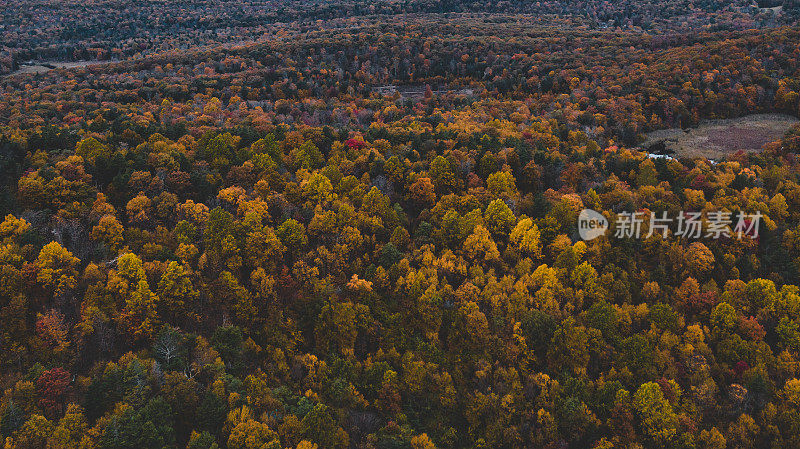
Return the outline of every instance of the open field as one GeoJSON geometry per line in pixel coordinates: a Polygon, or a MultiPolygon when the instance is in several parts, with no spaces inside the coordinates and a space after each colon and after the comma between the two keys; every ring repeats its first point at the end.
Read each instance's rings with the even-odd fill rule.
{"type": "Polygon", "coordinates": [[[641,145],[652,153],[673,154],[677,157],[695,157],[718,158],[738,151],[751,152],[756,152],[761,150],[764,144],[780,139],[792,126],[798,123],[798,119],[789,115],[777,114],[755,114],[733,119],[708,120],[703,122],[696,128],[686,130],[675,128],[655,131],[648,134],[646,141],[641,145]]]}
{"type": "Polygon", "coordinates": [[[35,62],[21,64],[20,68],[8,75],[12,75],[34,73],[43,73],[58,68],[64,68],[68,69],[86,67],[90,66],[110,63],[116,61],[71,61],[67,62],[61,61],[37,61],[35,62]]]}

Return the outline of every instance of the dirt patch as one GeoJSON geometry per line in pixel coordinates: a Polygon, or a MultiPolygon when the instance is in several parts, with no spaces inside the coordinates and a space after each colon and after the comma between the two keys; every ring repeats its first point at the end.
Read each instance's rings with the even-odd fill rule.
{"type": "Polygon", "coordinates": [[[22,63],[19,69],[7,75],[7,76],[21,74],[33,74],[44,73],[57,68],[63,68],[68,69],[86,67],[114,62],[117,61],[72,61],[68,62],[60,61],[43,61],[39,62],[30,62],[22,63]]]}
{"type": "Polygon", "coordinates": [[[676,129],[658,130],[648,134],[642,146],[647,152],[662,154],[673,154],[677,157],[695,157],[718,158],[738,151],[751,152],[761,151],[763,145],[778,140],[794,125],[798,123],[798,119],[792,116],[777,114],[758,114],[732,119],[702,121],[698,127],[686,130],[676,129]]]}

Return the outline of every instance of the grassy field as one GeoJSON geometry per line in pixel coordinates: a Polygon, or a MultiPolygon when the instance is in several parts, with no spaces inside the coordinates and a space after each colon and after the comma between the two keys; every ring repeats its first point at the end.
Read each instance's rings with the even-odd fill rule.
{"type": "Polygon", "coordinates": [[[698,127],[686,130],[676,128],[656,131],[649,133],[642,147],[653,153],[672,154],[676,157],[695,157],[718,158],[737,151],[752,152],[761,151],[764,144],[780,139],[792,126],[798,123],[798,119],[791,116],[779,114],[758,114],[732,119],[710,120],[702,122],[698,127]]]}
{"type": "Polygon", "coordinates": [[[67,62],[61,61],[45,61],[41,62],[26,63],[18,69],[7,75],[12,75],[34,73],[43,73],[58,68],[77,68],[109,63],[115,61],[71,61],[67,62]]]}

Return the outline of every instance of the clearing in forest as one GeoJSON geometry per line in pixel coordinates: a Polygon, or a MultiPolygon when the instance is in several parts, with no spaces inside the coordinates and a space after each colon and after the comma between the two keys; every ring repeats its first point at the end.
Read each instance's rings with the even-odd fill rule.
{"type": "Polygon", "coordinates": [[[655,131],[647,134],[646,139],[642,146],[650,153],[674,155],[676,157],[694,157],[719,158],[738,151],[751,152],[761,151],[763,145],[778,140],[794,125],[798,123],[798,119],[789,115],[777,114],[756,114],[732,119],[705,120],[698,127],[685,130],[677,128],[655,131]]]}

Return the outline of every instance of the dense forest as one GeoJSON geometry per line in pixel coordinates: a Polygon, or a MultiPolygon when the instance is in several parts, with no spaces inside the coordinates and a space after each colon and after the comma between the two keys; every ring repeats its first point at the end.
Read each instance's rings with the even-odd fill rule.
{"type": "Polygon", "coordinates": [[[698,30],[742,30],[792,24],[800,17],[800,0],[649,0],[581,1],[547,0],[534,2],[518,0],[245,0],[183,0],[179,2],[158,0],[15,0],[0,3],[0,75],[14,70],[27,61],[38,59],[65,60],[115,60],[136,58],[169,50],[179,50],[267,40],[278,34],[341,28],[343,22],[356,18],[382,23],[394,23],[399,16],[403,19],[434,16],[438,21],[447,21],[460,14],[505,21],[506,14],[525,14],[525,22],[537,21],[546,24],[559,22],[571,28],[577,25],[594,29],[622,29],[643,32],[691,34],[698,30]]]}
{"type": "Polygon", "coordinates": [[[0,5],[8,74],[0,77],[0,435],[4,449],[191,449],[674,448],[800,448],[800,124],[755,152],[732,151],[720,159],[655,155],[642,145],[648,132],[759,113],[800,114],[800,26],[795,22],[798,4],[703,1],[600,2],[310,1],[21,1],[0,5]],[[672,231],[633,238],[614,237],[621,213],[676,214],[698,211],[707,224],[715,214],[761,214],[759,234],[691,238],[672,231]],[[600,212],[612,226],[607,234],[586,242],[578,235],[578,215],[584,208],[600,212]],[[19,61],[104,59],[107,64],[14,74],[19,61]]]}

